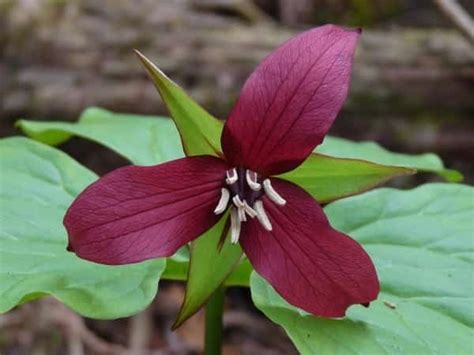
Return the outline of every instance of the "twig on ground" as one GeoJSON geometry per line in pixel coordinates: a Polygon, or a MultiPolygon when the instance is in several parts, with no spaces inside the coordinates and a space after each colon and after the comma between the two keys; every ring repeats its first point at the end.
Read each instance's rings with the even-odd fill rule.
{"type": "MultiPolygon", "coordinates": [[[[53,324],[63,328],[68,336],[68,340],[74,339],[75,345],[69,345],[70,354],[79,354],[79,352],[71,352],[80,350],[76,342],[81,342],[86,348],[91,349],[93,353],[107,355],[119,355],[131,354],[128,350],[122,346],[110,343],[102,339],[88,329],[82,317],[73,312],[57,301],[50,298],[48,298],[43,300],[46,311],[48,316],[46,320],[53,324]]],[[[83,353],[86,353],[83,349],[83,353]]]]}
{"type": "Polygon", "coordinates": [[[259,8],[253,1],[249,0],[194,0],[192,3],[195,7],[202,8],[212,9],[231,10],[235,11],[240,17],[254,24],[261,23],[269,23],[273,22],[272,18],[259,8]]]}
{"type": "Polygon", "coordinates": [[[0,318],[0,328],[4,329],[17,326],[23,323],[28,324],[33,337],[46,328],[60,328],[66,339],[68,355],[84,355],[90,353],[104,355],[134,355],[137,354],[120,345],[110,343],[102,339],[88,329],[82,317],[70,310],[53,298],[45,298],[37,301],[35,304],[25,304],[8,314],[4,315],[0,318]]]}
{"type": "Polygon", "coordinates": [[[464,8],[459,4],[457,0],[434,0],[435,3],[441,11],[463,34],[474,46],[474,21],[464,8]]]}
{"type": "Polygon", "coordinates": [[[140,354],[144,352],[149,346],[152,335],[153,328],[152,319],[151,307],[149,307],[140,313],[130,318],[129,335],[129,339],[128,343],[129,347],[133,354],[140,354]]]}

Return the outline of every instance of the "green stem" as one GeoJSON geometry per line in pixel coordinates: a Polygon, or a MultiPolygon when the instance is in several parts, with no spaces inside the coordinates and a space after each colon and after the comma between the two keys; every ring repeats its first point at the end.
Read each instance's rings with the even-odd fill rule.
{"type": "Polygon", "coordinates": [[[220,355],[221,351],[223,327],[222,320],[224,304],[225,288],[218,288],[210,298],[205,308],[205,313],[206,317],[205,324],[205,355],[220,355]]]}

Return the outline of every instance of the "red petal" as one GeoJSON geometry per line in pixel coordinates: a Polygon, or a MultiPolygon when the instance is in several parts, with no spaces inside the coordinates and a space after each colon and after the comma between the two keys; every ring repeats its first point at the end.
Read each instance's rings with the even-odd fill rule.
{"type": "Polygon", "coordinates": [[[287,201],[286,206],[278,206],[264,196],[264,206],[274,229],[270,232],[264,230],[256,219],[246,222],[242,231],[241,242],[244,250],[257,272],[273,285],[276,291],[290,303],[306,311],[319,316],[330,317],[342,317],[350,305],[367,303],[376,299],[379,291],[379,283],[374,266],[370,258],[358,243],[346,235],[333,229],[329,224],[322,209],[311,196],[299,187],[291,183],[272,178],[273,186],[287,201]]]}
{"type": "Polygon", "coordinates": [[[279,174],[294,169],[305,159],[322,140],[331,126],[347,95],[355,47],[360,31],[347,30],[333,25],[326,25],[303,33],[285,43],[266,58],[257,68],[245,83],[239,98],[226,123],[222,137],[222,146],[226,157],[232,166],[243,166],[266,175],[279,174]]]}
{"type": "Polygon", "coordinates": [[[220,188],[224,184],[226,165],[221,159],[208,156],[197,156],[177,160],[151,167],[130,166],[116,170],[100,179],[81,193],[68,210],[64,220],[69,236],[69,250],[74,251],[81,258],[104,264],[122,264],[138,262],[147,259],[172,255],[177,249],[200,235],[217,222],[220,217],[215,215],[213,211],[220,197],[220,188]]]}

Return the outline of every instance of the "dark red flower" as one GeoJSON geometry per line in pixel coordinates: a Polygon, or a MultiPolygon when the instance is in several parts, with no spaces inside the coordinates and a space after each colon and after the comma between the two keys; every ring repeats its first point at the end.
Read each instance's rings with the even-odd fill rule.
{"type": "Polygon", "coordinates": [[[178,248],[195,239],[215,224],[230,208],[231,242],[239,242],[255,269],[290,303],[316,315],[328,317],[341,317],[351,304],[366,304],[377,298],[379,285],[375,269],[369,257],[359,244],[344,234],[333,229],[316,201],[300,187],[290,182],[271,176],[289,171],[300,165],[323,139],[346,98],[355,46],[360,32],[327,25],[306,32],[288,41],[267,57],[248,79],[235,106],[226,122],[221,139],[225,160],[210,156],[188,157],[152,167],[131,166],[119,169],[103,177],[83,191],[69,209],[64,220],[69,236],[69,248],[81,258],[104,264],[126,264],[174,254],[178,248]]]}

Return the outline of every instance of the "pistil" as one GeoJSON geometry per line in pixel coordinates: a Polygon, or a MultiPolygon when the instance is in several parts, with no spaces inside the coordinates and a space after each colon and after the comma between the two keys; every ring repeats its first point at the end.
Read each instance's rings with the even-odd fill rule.
{"type": "Polygon", "coordinates": [[[246,170],[246,179],[247,183],[249,186],[253,191],[259,191],[261,188],[261,183],[260,185],[257,181],[257,175],[256,173],[249,170],[246,170]]]}
{"type": "Polygon", "coordinates": [[[238,175],[236,169],[237,168],[234,168],[226,172],[226,177],[227,175],[226,182],[229,185],[231,185],[238,181],[238,175]]]}

